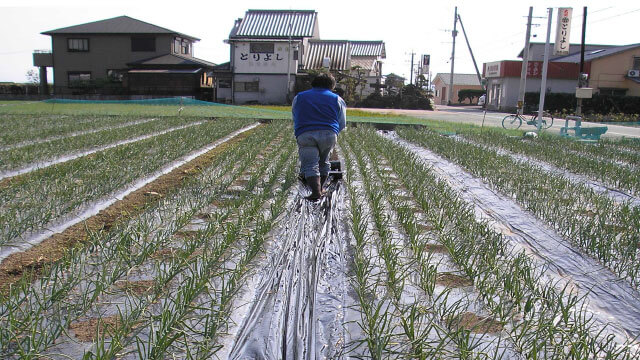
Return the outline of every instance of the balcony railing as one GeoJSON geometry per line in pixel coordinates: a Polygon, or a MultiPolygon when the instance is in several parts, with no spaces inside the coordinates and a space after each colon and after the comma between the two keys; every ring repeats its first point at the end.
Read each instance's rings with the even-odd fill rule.
{"type": "Polygon", "coordinates": [[[52,67],[53,65],[53,59],[51,51],[47,50],[34,50],[33,55],[33,65],[39,67],[52,67]]]}

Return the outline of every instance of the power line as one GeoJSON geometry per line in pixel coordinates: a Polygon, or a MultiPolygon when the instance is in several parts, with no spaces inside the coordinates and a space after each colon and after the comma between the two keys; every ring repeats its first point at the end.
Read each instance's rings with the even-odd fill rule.
{"type": "Polygon", "coordinates": [[[25,53],[30,53],[34,50],[19,50],[21,51],[16,51],[10,52],[0,53],[0,56],[5,55],[11,55],[25,53]]]}
{"type": "Polygon", "coordinates": [[[615,18],[633,13],[640,11],[640,7],[639,9],[632,10],[627,12],[609,17],[592,21],[589,23],[591,24],[615,18]]]}

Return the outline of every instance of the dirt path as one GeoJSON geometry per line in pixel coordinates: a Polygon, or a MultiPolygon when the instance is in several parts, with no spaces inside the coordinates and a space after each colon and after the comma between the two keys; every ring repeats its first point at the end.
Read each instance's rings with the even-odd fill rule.
{"type": "MultiPolygon", "coordinates": [[[[298,359],[335,358],[339,356],[345,343],[344,312],[353,301],[347,294],[348,282],[346,276],[347,269],[345,224],[344,201],[345,191],[341,183],[330,185],[328,195],[319,203],[308,202],[302,197],[305,191],[300,185],[291,210],[265,262],[257,272],[259,278],[251,304],[233,341],[228,358],[232,359],[285,358],[298,359]]],[[[220,354],[223,359],[226,354],[220,354]]]]}

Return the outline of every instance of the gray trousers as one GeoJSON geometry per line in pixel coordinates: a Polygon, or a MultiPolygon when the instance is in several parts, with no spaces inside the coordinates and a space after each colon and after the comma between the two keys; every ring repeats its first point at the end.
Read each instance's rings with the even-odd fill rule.
{"type": "Polygon", "coordinates": [[[300,163],[300,173],[307,178],[313,176],[327,176],[329,172],[330,168],[329,156],[337,140],[337,136],[335,132],[331,130],[311,130],[298,135],[297,140],[300,163]]]}

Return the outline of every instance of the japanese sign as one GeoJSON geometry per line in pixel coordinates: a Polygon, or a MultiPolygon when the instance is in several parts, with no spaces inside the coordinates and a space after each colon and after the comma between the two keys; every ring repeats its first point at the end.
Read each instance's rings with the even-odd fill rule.
{"type": "Polygon", "coordinates": [[[248,42],[238,42],[234,44],[234,59],[233,63],[234,69],[237,73],[260,73],[277,74],[296,73],[298,64],[297,58],[298,52],[295,43],[290,52],[288,42],[272,42],[266,43],[248,42]],[[290,55],[292,61],[287,61],[290,55]],[[262,46],[255,46],[256,44],[262,46]]]}
{"type": "Polygon", "coordinates": [[[556,32],[556,38],[554,46],[554,55],[568,55],[570,46],[570,32],[571,24],[572,8],[558,8],[558,16],[556,32]]]}
{"type": "Polygon", "coordinates": [[[527,76],[536,77],[540,77],[542,73],[542,62],[536,61],[529,61],[527,65],[527,76]]]}
{"type": "Polygon", "coordinates": [[[428,74],[429,73],[430,59],[430,55],[422,55],[422,66],[421,68],[422,72],[420,73],[424,74],[428,74]]]}
{"type": "Polygon", "coordinates": [[[494,62],[486,63],[485,66],[485,77],[489,78],[492,77],[500,77],[501,73],[501,63],[499,60],[498,62],[494,62]]]}

